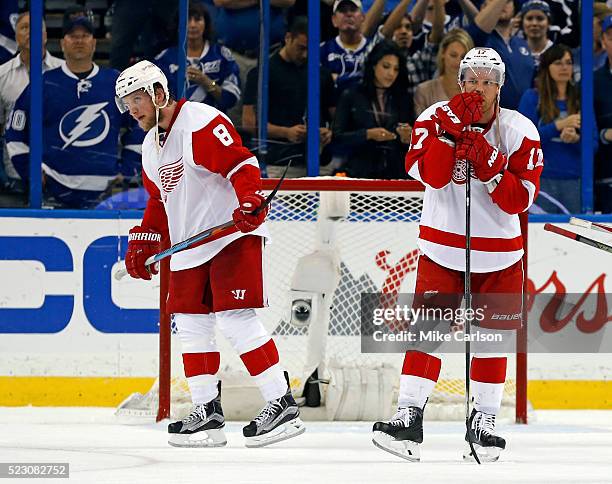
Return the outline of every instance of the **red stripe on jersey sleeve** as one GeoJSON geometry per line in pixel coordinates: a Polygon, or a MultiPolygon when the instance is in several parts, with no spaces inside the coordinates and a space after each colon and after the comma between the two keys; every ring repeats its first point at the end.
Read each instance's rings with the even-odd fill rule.
{"type": "Polygon", "coordinates": [[[512,214],[522,213],[528,209],[537,196],[539,191],[539,182],[543,166],[543,160],[541,146],[539,140],[533,140],[528,138],[524,138],[519,149],[510,155],[508,159],[508,166],[499,184],[491,194],[492,200],[503,210],[507,213],[512,214]],[[534,186],[535,190],[534,197],[530,199],[529,192],[522,182],[523,180],[529,182],[534,186]]]}
{"type": "Polygon", "coordinates": [[[433,188],[438,189],[442,188],[450,182],[455,162],[454,149],[447,144],[439,140],[437,136],[437,126],[432,120],[416,121],[411,136],[411,145],[405,159],[405,166],[407,173],[417,162],[418,169],[422,182],[433,188]]]}
{"type": "Polygon", "coordinates": [[[218,115],[205,126],[199,130],[192,133],[192,142],[193,158],[196,164],[200,165],[212,172],[217,173],[225,177],[238,165],[249,158],[253,157],[253,154],[243,145],[240,137],[232,123],[221,115],[218,115]]]}

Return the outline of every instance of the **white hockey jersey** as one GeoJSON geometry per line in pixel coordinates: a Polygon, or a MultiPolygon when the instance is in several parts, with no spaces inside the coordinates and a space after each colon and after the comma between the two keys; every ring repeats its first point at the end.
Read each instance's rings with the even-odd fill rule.
{"type": "MultiPolygon", "coordinates": [[[[180,100],[178,104],[161,148],[156,148],[155,129],[150,130],[144,139],[142,154],[144,183],[151,196],[142,225],[162,232],[159,206],[162,202],[165,210],[171,243],[175,244],[211,227],[219,225],[231,220],[233,211],[238,207],[238,201],[230,179],[249,166],[259,170],[258,161],[243,145],[232,123],[223,113],[208,105],[180,100]]],[[[176,271],[199,266],[212,258],[231,242],[247,234],[238,231],[188,250],[175,254],[171,258],[171,270],[176,271]]],[[[249,234],[270,237],[265,223],[249,234]]]]}
{"type": "MultiPolygon", "coordinates": [[[[543,160],[538,131],[531,121],[514,110],[500,109],[499,126],[500,151],[508,157],[504,174],[499,184],[492,193],[471,172],[471,271],[480,273],[500,270],[510,266],[521,259],[524,251],[518,214],[527,210],[539,191],[539,179],[543,166],[543,160]]],[[[423,182],[426,186],[421,217],[418,244],[420,250],[438,264],[454,270],[465,271],[465,191],[466,169],[465,160],[456,160],[453,148],[438,139],[438,127],[431,118],[437,108],[448,102],[444,101],[433,104],[419,116],[413,128],[410,148],[406,156],[406,170],[413,177],[423,182]]],[[[498,124],[494,119],[482,128],[486,139],[493,147],[498,145],[498,124]]]]}

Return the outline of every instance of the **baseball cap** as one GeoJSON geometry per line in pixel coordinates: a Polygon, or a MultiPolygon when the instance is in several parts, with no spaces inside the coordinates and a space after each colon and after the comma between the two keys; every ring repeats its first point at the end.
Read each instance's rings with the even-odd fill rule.
{"type": "Polygon", "coordinates": [[[78,6],[72,6],[67,8],[63,17],[63,36],[70,32],[75,28],[79,26],[83,28],[93,35],[94,29],[92,22],[94,16],[88,10],[78,6]]]}
{"type": "Polygon", "coordinates": [[[551,13],[550,6],[545,2],[541,0],[529,0],[522,5],[521,12],[521,16],[532,10],[539,10],[546,14],[550,19],[551,13]]]}
{"type": "Polygon", "coordinates": [[[358,9],[362,10],[362,2],[359,0],[335,0],[333,5],[333,9],[332,12],[335,13],[339,7],[343,2],[347,2],[351,3],[357,7],[358,9]]]}
{"type": "Polygon", "coordinates": [[[612,28],[612,15],[609,15],[603,20],[602,25],[602,33],[607,31],[611,26],[612,28]]]}

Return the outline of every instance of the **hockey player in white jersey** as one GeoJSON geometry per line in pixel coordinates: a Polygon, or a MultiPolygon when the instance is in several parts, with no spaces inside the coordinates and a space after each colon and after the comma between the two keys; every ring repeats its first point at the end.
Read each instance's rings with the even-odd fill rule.
{"type": "MultiPolygon", "coordinates": [[[[458,81],[462,92],[449,101],[435,103],[420,115],[413,128],[411,146],[406,156],[406,172],[426,185],[417,246],[420,250],[415,289],[415,303],[436,306],[437,295],[457,295],[450,306],[459,307],[464,289],[465,253],[466,242],[465,207],[466,160],[470,161],[471,193],[471,290],[475,297],[495,293],[510,294],[505,310],[520,316],[523,281],[523,245],[518,214],[527,211],[537,194],[543,161],[538,132],[534,125],[519,112],[499,108],[499,94],[504,82],[505,67],[496,51],[488,48],[474,48],[461,61],[458,81]]],[[[397,412],[388,422],[375,422],[373,429],[373,441],[376,446],[410,461],[420,461],[420,445],[423,441],[423,415],[426,403],[439,377],[442,360],[424,351],[408,351],[405,356],[401,377],[397,412]]],[[[465,438],[473,443],[481,461],[496,461],[506,441],[495,433],[495,418],[501,404],[506,373],[506,354],[493,354],[473,344],[470,379],[474,405],[465,438]]],[[[512,330],[520,326],[520,318],[502,322],[485,318],[479,326],[501,330],[512,330]]],[[[448,298],[438,304],[449,306],[448,298]]]]}
{"type": "Polygon", "coordinates": [[[254,216],[251,212],[262,204],[260,169],[257,160],[243,145],[231,121],[217,109],[204,104],[172,99],[168,91],[167,79],[158,67],[147,61],[142,61],[122,72],[115,85],[117,105],[121,111],[128,111],[147,133],[142,150],[144,184],[150,196],[141,224],[130,230],[125,266],[132,277],[150,280],[152,273],[145,266],[146,258],[160,251],[160,241],[168,235],[172,244],[233,218],[235,226],[231,233],[172,256],[167,306],[174,319],[182,345],[183,364],[194,406],[189,416],[168,426],[170,444],[177,446],[221,446],[226,444],[219,378],[220,355],[215,340],[215,326],[230,341],[258,386],[267,405],[242,431],[249,447],[263,446],[299,435],[305,430],[295,401],[292,396],[287,373],[282,370],[276,345],[263,326],[254,309],[267,305],[263,277],[263,245],[269,234],[264,222],[267,209],[254,216]]]}

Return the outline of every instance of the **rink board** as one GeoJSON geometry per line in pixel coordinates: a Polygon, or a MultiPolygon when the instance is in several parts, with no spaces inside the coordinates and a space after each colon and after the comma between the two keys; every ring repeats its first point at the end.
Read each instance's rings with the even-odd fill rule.
{"type": "MultiPolygon", "coordinates": [[[[149,283],[128,278],[118,282],[111,276],[119,267],[127,246],[127,235],[139,213],[88,213],[83,216],[74,211],[69,217],[55,212],[51,218],[29,217],[2,217],[0,243],[0,405],[94,405],[115,405],[130,392],[147,389],[157,371],[158,281],[149,283]]],[[[612,364],[607,354],[557,355],[534,354],[529,357],[530,399],[535,408],[612,408],[612,392],[609,377],[612,373],[612,364]]],[[[544,231],[542,223],[530,223],[529,276],[537,289],[546,285],[553,275],[564,285],[567,292],[583,293],[600,289],[609,290],[612,284],[608,279],[612,256],[544,231]]],[[[415,239],[406,241],[406,248],[389,255],[390,260],[398,260],[416,247],[415,239]]],[[[364,237],[373,236],[385,227],[384,222],[369,222],[364,237]]],[[[374,280],[382,278],[372,260],[370,276],[374,280]]],[[[416,222],[407,227],[416,238],[416,222]]],[[[596,235],[601,240],[612,242],[612,237],[596,235]]],[[[407,280],[403,289],[408,291],[412,281],[407,280]]],[[[283,348],[280,340],[279,345],[282,358],[283,348]]]]}

